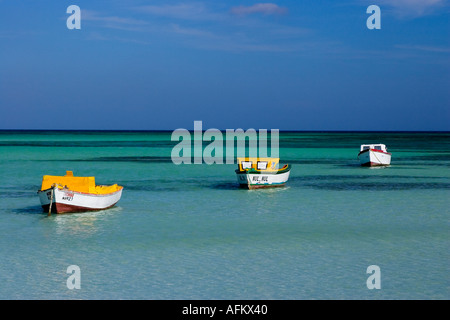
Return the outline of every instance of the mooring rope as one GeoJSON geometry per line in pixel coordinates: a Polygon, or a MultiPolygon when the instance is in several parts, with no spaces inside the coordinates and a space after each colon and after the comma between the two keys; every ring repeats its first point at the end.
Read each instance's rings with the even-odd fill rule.
{"type": "Polygon", "coordinates": [[[48,216],[52,215],[51,214],[52,204],[53,200],[54,190],[55,185],[52,185],[51,194],[49,207],[48,216]]]}

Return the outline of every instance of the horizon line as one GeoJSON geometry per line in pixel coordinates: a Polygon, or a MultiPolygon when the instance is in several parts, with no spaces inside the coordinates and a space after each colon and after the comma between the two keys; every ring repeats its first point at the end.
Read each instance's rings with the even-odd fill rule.
{"type": "MultiPolygon", "coordinates": [[[[181,127],[176,129],[116,129],[0,129],[0,132],[129,132],[131,133],[136,132],[136,133],[143,132],[159,132],[163,133],[168,132],[172,132],[178,129],[182,129],[181,127]]],[[[352,133],[356,132],[363,133],[450,133],[450,130],[296,130],[288,129],[284,130],[280,129],[266,129],[268,133],[273,130],[277,130],[281,133],[352,133]]],[[[221,129],[213,128],[223,132],[230,129],[221,129]]],[[[242,129],[242,130],[246,131],[254,128],[249,128],[245,130],[241,128],[233,129],[234,130],[242,129]]],[[[185,129],[191,132],[195,132],[195,130],[185,129]]],[[[202,133],[206,132],[208,130],[202,130],[202,133]]],[[[259,132],[260,129],[256,130],[254,130],[259,132]]]]}

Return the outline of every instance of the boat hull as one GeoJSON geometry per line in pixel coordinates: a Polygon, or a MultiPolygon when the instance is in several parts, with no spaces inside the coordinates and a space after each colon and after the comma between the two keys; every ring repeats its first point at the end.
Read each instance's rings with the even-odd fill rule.
{"type": "Polygon", "coordinates": [[[237,172],[237,179],[239,184],[241,188],[252,189],[264,188],[277,187],[283,187],[289,178],[290,171],[286,171],[288,172],[270,174],[268,173],[255,173],[237,172]]]}
{"type": "Polygon", "coordinates": [[[368,150],[365,150],[359,153],[358,157],[359,157],[360,162],[361,166],[365,166],[369,167],[376,166],[386,166],[390,165],[391,161],[391,155],[390,153],[372,149],[368,150]]]}
{"type": "Polygon", "coordinates": [[[103,210],[112,207],[120,200],[122,192],[122,188],[115,192],[107,194],[95,194],[78,192],[67,189],[61,189],[56,187],[38,191],[39,198],[44,211],[48,212],[50,208],[50,202],[52,202],[51,207],[51,212],[56,213],[64,213],[75,212],[92,211],[103,210]]]}

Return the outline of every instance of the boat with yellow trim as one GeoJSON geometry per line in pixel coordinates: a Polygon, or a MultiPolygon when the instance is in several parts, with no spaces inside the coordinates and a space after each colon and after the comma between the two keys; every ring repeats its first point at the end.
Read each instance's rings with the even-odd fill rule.
{"type": "Polygon", "coordinates": [[[271,187],[280,187],[285,185],[289,178],[291,166],[287,164],[280,168],[279,167],[279,158],[258,158],[247,157],[243,158],[238,158],[238,169],[235,170],[240,187],[251,189],[271,187]]]}
{"type": "Polygon", "coordinates": [[[73,171],[67,171],[65,176],[56,176],[44,175],[41,188],[38,192],[39,197],[43,210],[49,213],[62,213],[101,210],[109,208],[115,205],[121,198],[123,187],[116,184],[107,186],[95,184],[95,177],[81,177],[73,176],[73,171]]]}

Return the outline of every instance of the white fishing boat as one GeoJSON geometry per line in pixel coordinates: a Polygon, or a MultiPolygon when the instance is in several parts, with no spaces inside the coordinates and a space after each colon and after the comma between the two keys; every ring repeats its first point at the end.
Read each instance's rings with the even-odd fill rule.
{"type": "Polygon", "coordinates": [[[101,210],[109,208],[115,205],[121,198],[123,187],[116,184],[107,186],[103,185],[95,185],[95,177],[74,177],[72,171],[67,171],[65,176],[52,176],[46,175],[43,177],[41,189],[38,192],[41,205],[44,211],[49,213],[63,213],[101,210]]]}
{"type": "Polygon", "coordinates": [[[291,168],[291,166],[286,164],[281,168],[279,168],[279,158],[238,158],[238,169],[235,170],[240,187],[251,189],[273,187],[280,187],[285,185],[288,180],[291,168]]]}
{"type": "Polygon", "coordinates": [[[386,146],[383,144],[364,144],[360,146],[360,151],[358,157],[362,166],[386,166],[390,165],[391,161],[391,153],[388,152],[386,146]]]}

